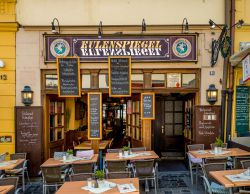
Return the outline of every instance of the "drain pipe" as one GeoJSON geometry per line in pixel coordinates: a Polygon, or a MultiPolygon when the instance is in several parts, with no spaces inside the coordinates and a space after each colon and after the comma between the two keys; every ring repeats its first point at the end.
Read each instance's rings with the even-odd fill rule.
{"type": "MultiPolygon", "coordinates": [[[[230,139],[231,134],[231,130],[232,126],[231,127],[232,121],[232,107],[234,83],[234,70],[233,66],[229,64],[229,86],[228,93],[227,110],[227,119],[226,136],[226,141],[230,140],[231,138],[230,139]]],[[[230,26],[233,26],[235,23],[235,0],[231,0],[231,17],[230,26]]],[[[234,53],[234,45],[235,31],[235,27],[233,27],[230,29],[231,45],[231,51],[230,55],[233,55],[234,53]]]]}
{"type": "MultiPolygon", "coordinates": [[[[228,56],[224,59],[223,68],[223,75],[222,82],[221,99],[221,126],[220,136],[224,141],[225,126],[226,108],[226,101],[227,87],[228,69],[229,60],[229,56],[228,56]]],[[[225,1],[225,24],[228,26],[230,26],[230,1],[225,1]]]]}

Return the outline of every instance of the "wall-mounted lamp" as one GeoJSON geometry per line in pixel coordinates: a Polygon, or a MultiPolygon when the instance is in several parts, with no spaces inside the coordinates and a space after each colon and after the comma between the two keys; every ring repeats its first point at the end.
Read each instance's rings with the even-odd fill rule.
{"type": "Polygon", "coordinates": [[[182,24],[182,33],[189,33],[189,27],[187,19],[188,18],[184,18],[182,24]]]}
{"type": "Polygon", "coordinates": [[[218,96],[218,88],[217,90],[214,84],[210,84],[208,89],[206,91],[206,97],[207,101],[210,105],[214,105],[216,103],[218,96]]]}
{"type": "Polygon", "coordinates": [[[21,90],[22,102],[25,106],[28,106],[32,104],[33,102],[33,92],[30,87],[31,86],[24,86],[24,88],[22,92],[21,90]]]}
{"type": "Polygon", "coordinates": [[[221,31],[220,35],[218,39],[219,40],[212,40],[212,47],[211,64],[212,68],[216,63],[218,59],[219,52],[221,51],[222,56],[225,58],[229,55],[231,46],[231,37],[229,36],[227,36],[228,31],[232,28],[236,26],[237,28],[241,28],[244,23],[244,21],[242,20],[240,20],[236,23],[230,27],[228,27],[225,23],[222,28],[214,22],[214,21],[210,19],[209,22],[210,28],[213,29],[216,27],[217,27],[222,30],[221,31]]]}
{"type": "Polygon", "coordinates": [[[141,33],[146,32],[146,26],[145,19],[142,20],[141,33]]]}
{"type": "Polygon", "coordinates": [[[57,18],[54,18],[52,22],[51,23],[52,26],[51,27],[52,33],[55,34],[60,34],[60,26],[59,22],[57,18]],[[57,22],[58,30],[57,32],[55,25],[55,20],[57,22]]]}
{"type": "Polygon", "coordinates": [[[102,38],[103,32],[102,25],[102,21],[100,21],[98,29],[98,38],[102,38]]]}
{"type": "Polygon", "coordinates": [[[5,66],[5,64],[3,60],[0,60],[0,68],[4,68],[5,66]]]}

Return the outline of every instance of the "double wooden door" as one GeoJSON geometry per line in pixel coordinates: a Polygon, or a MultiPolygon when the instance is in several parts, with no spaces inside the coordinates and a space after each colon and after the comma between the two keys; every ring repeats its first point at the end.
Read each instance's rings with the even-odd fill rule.
{"type": "Polygon", "coordinates": [[[154,136],[154,150],[158,152],[158,153],[165,152],[184,152],[184,137],[183,133],[184,127],[184,99],[180,97],[170,97],[156,96],[156,118],[153,122],[154,136]]]}

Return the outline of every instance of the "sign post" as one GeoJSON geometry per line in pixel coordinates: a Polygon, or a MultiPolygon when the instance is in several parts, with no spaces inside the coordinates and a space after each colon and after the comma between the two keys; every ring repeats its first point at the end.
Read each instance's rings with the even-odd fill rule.
{"type": "Polygon", "coordinates": [[[141,119],[149,119],[154,120],[155,118],[155,93],[141,93],[141,119]]]}
{"type": "Polygon", "coordinates": [[[93,140],[98,140],[102,139],[102,93],[98,92],[94,92],[92,93],[88,93],[88,139],[93,140]]]}
{"type": "Polygon", "coordinates": [[[80,88],[80,69],[79,58],[75,57],[60,57],[62,58],[57,58],[57,64],[58,84],[58,93],[59,97],[80,97],[81,93],[80,88]]]}
{"type": "Polygon", "coordinates": [[[112,97],[118,97],[131,96],[131,57],[109,57],[109,96],[112,97]]]}

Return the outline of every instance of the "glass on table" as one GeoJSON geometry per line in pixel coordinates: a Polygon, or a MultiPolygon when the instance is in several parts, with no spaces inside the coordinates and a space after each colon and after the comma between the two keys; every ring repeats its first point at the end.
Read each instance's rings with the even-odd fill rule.
{"type": "Polygon", "coordinates": [[[92,183],[92,178],[88,178],[87,180],[87,184],[88,188],[91,188],[93,186],[92,183]]]}
{"type": "Polygon", "coordinates": [[[119,150],[119,157],[122,157],[123,155],[123,154],[122,150],[119,150]]]}

